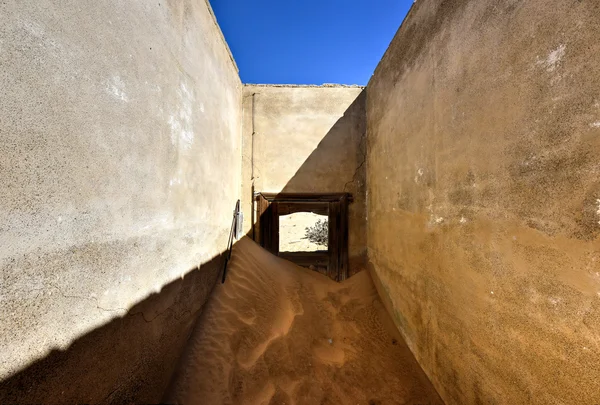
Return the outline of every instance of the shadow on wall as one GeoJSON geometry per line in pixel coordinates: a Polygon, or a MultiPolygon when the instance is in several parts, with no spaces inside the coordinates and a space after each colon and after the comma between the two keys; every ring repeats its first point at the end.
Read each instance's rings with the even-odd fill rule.
{"type": "Polygon", "coordinates": [[[354,202],[349,207],[349,275],[351,276],[364,268],[366,261],[366,116],[366,90],[363,90],[334,125],[281,191],[283,193],[304,193],[349,192],[354,196],[354,202]]]}
{"type": "Polygon", "coordinates": [[[92,331],[73,342],[69,348],[63,351],[55,350],[18,373],[0,383],[0,403],[55,403],[158,403],[169,383],[179,357],[195,323],[222,270],[224,262],[224,252],[176,280],[164,286],[159,293],[153,294],[130,309],[126,315],[92,331]]]}
{"type": "MultiPolygon", "coordinates": [[[[65,350],[56,350],[0,383],[0,403],[154,403],[159,402],[169,383],[178,360],[192,330],[222,270],[224,259],[223,253],[176,280],[164,286],[159,293],[153,294],[130,309],[126,315],[96,329],[77,339],[65,350]]],[[[365,207],[365,93],[363,90],[284,187],[281,192],[351,192],[355,202],[349,206],[349,232],[350,276],[363,268],[366,238],[365,207]]]]}

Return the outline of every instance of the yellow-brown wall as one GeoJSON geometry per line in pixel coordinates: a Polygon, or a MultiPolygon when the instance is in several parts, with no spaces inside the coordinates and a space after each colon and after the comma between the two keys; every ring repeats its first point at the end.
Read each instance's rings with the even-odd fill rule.
{"type": "Polygon", "coordinates": [[[368,255],[382,295],[386,299],[397,324],[420,363],[447,404],[592,404],[600,402],[600,19],[600,3],[593,0],[568,1],[528,0],[417,0],[367,87],[367,227],[368,255]]]}

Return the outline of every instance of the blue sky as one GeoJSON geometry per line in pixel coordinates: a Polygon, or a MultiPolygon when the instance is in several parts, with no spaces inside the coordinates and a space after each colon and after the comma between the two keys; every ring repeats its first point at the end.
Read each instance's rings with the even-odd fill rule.
{"type": "Polygon", "coordinates": [[[333,83],[366,85],[414,0],[210,0],[216,16],[240,70],[241,79],[245,83],[286,84],[314,84],[333,83]]]}

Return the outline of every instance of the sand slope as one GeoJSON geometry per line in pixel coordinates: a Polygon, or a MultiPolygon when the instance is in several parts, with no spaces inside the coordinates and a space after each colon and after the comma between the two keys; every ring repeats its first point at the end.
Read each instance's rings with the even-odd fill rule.
{"type": "Polygon", "coordinates": [[[235,244],[226,284],[217,286],[193,333],[165,401],[169,403],[202,404],[338,404],[442,404],[441,400],[399,336],[381,303],[368,273],[362,272],[341,284],[274,256],[265,251],[247,237],[235,244]]]}

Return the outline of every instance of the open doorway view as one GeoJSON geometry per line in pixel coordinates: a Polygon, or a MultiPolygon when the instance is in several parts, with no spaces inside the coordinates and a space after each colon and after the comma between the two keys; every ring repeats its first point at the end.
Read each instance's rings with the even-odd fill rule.
{"type": "Polygon", "coordinates": [[[302,266],[319,272],[337,281],[344,281],[348,276],[348,204],[354,200],[349,193],[331,193],[327,194],[309,193],[259,193],[255,195],[257,206],[257,231],[255,235],[256,240],[266,249],[272,253],[302,266]]]}
{"type": "Polygon", "coordinates": [[[328,251],[328,215],[321,215],[310,212],[297,212],[289,215],[281,215],[279,221],[279,252],[307,252],[328,251]]]}

